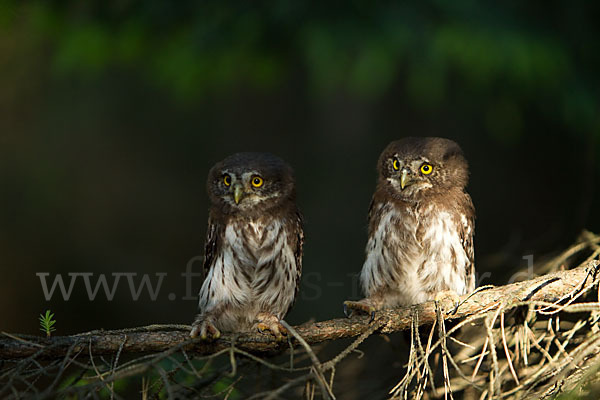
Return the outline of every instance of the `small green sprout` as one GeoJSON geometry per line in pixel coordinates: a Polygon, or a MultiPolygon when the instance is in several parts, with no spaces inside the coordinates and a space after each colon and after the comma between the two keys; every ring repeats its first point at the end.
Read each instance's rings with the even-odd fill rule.
{"type": "Polygon", "coordinates": [[[46,315],[40,314],[39,318],[40,324],[40,330],[46,333],[47,337],[51,337],[51,332],[53,332],[57,329],[54,326],[56,322],[53,318],[54,314],[49,310],[47,310],[45,314],[46,315]]]}

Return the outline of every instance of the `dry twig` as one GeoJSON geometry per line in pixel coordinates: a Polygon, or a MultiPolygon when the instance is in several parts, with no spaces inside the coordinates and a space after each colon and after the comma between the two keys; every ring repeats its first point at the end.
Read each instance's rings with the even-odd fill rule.
{"type": "Polygon", "coordinates": [[[485,287],[461,299],[457,312],[444,316],[443,309],[450,309],[454,305],[430,302],[412,307],[380,311],[373,322],[366,316],[309,323],[294,327],[284,323],[290,334],[285,344],[267,335],[256,333],[225,335],[217,341],[208,343],[188,338],[189,325],[159,325],[111,331],[95,331],[69,336],[41,337],[3,333],[0,337],[0,396],[18,398],[63,395],[86,395],[104,390],[112,398],[120,398],[114,382],[134,376],[142,376],[142,398],[158,392],[169,398],[196,396],[233,397],[246,376],[259,377],[257,365],[284,380],[268,390],[256,390],[252,398],[279,398],[291,390],[304,386],[306,398],[321,397],[335,399],[334,377],[339,364],[374,332],[389,333],[411,329],[411,340],[405,374],[389,394],[396,398],[451,397],[462,390],[475,390],[481,399],[520,398],[529,395],[545,398],[566,390],[583,390],[578,380],[583,376],[591,379],[600,368],[600,330],[596,326],[600,316],[599,262],[595,260],[600,252],[600,237],[585,233],[582,240],[545,267],[553,270],[576,254],[591,251],[584,264],[572,270],[553,271],[544,276],[500,287],[485,287]],[[343,338],[357,338],[328,362],[320,362],[317,354],[321,344],[343,338]],[[281,365],[265,359],[288,351],[290,361],[281,365]],[[434,383],[440,356],[444,388],[436,388],[434,383]],[[427,342],[423,344],[418,329],[423,326],[431,326],[427,342]],[[41,378],[51,381],[44,388],[39,383],[41,378]],[[217,382],[223,383],[218,391],[210,389],[217,382]],[[446,321],[452,321],[453,328],[446,330],[446,321]],[[64,378],[74,369],[78,371],[73,377],[64,378]],[[104,360],[103,355],[113,355],[112,361],[104,360]],[[194,378],[190,380],[178,378],[178,374],[194,378]]]}

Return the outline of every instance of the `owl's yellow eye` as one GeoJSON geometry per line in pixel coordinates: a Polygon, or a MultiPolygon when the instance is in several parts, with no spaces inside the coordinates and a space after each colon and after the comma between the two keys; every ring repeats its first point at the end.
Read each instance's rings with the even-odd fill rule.
{"type": "Polygon", "coordinates": [[[421,166],[420,171],[425,175],[431,174],[433,170],[433,166],[430,164],[426,163],[421,166]]]}
{"type": "Polygon", "coordinates": [[[258,188],[262,186],[264,182],[264,181],[261,177],[257,176],[253,176],[251,180],[251,183],[253,187],[258,188]]]}
{"type": "Polygon", "coordinates": [[[398,159],[394,159],[393,162],[393,169],[397,171],[399,170],[399,165],[400,167],[398,159]]]}
{"type": "Polygon", "coordinates": [[[223,177],[223,181],[225,185],[226,186],[230,186],[231,184],[231,176],[227,174],[226,173],[223,177]]]}

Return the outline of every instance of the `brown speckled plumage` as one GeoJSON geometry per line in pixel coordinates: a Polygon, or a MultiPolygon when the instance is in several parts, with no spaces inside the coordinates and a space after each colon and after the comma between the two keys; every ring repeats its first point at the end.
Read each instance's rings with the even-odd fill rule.
{"type": "Polygon", "coordinates": [[[204,282],[200,291],[200,313],[193,325],[191,335],[206,338],[217,338],[221,331],[246,331],[256,327],[267,330],[280,337],[283,329],[279,322],[291,308],[299,288],[302,266],[303,230],[302,217],[295,204],[295,184],[291,168],[280,159],[272,155],[264,153],[237,153],[216,164],[208,174],[207,189],[212,204],[210,210],[203,268],[204,282]],[[264,182],[258,188],[251,183],[257,176],[264,182]],[[235,190],[240,190],[240,198],[236,200],[235,190]],[[228,185],[225,181],[225,175],[229,181],[228,185]]]}
{"type": "Polygon", "coordinates": [[[459,146],[451,140],[439,138],[406,138],[389,144],[380,156],[378,163],[379,178],[369,211],[369,238],[360,280],[367,299],[356,302],[347,302],[348,307],[365,311],[370,311],[387,307],[411,305],[434,299],[437,293],[450,291],[460,295],[473,291],[475,287],[474,255],[473,240],[475,212],[470,196],[465,192],[468,176],[468,165],[459,146]],[[425,163],[433,169],[427,174],[422,172],[425,163]]]}

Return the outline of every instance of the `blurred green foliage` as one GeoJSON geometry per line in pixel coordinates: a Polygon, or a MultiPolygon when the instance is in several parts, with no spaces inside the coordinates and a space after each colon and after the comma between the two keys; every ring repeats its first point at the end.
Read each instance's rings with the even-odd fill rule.
{"type": "MultiPolygon", "coordinates": [[[[292,323],[341,315],[341,301],[361,295],[355,278],[362,264],[366,237],[365,217],[375,181],[375,161],[387,142],[408,135],[446,136],[460,143],[472,167],[469,189],[477,210],[476,264],[479,271],[495,273],[488,283],[501,283],[507,273],[523,265],[523,254],[540,254],[569,245],[583,228],[599,231],[600,217],[593,189],[600,184],[600,163],[595,162],[600,146],[599,23],[600,3],[548,1],[438,1],[379,3],[360,1],[309,3],[293,1],[258,2],[119,0],[93,2],[0,0],[0,221],[0,262],[6,273],[0,285],[0,312],[7,317],[7,330],[37,331],[26,316],[37,314],[41,304],[61,315],[61,333],[104,327],[121,327],[158,322],[190,322],[197,304],[193,299],[181,300],[188,288],[180,275],[192,257],[201,257],[208,202],[203,185],[208,170],[214,162],[236,151],[270,151],[284,158],[294,167],[298,185],[298,202],[306,221],[306,247],[301,295],[288,320],[292,323]],[[128,271],[143,273],[169,272],[158,301],[133,301],[122,288],[113,302],[89,301],[79,286],[75,288],[72,301],[44,300],[35,271],[109,273],[128,271]]],[[[195,294],[200,284],[197,280],[189,286],[195,294]]]]}
{"type": "MultiPolygon", "coordinates": [[[[199,280],[188,283],[180,276],[190,262],[201,258],[208,205],[203,183],[211,164],[236,151],[270,151],[287,160],[296,170],[299,206],[305,217],[306,243],[300,296],[287,320],[291,323],[342,316],[341,301],[361,296],[356,279],[364,258],[367,210],[375,182],[377,156],[389,141],[410,135],[446,136],[460,143],[472,168],[469,189],[477,211],[476,270],[492,276],[482,283],[504,284],[515,269],[524,267],[523,255],[541,257],[572,243],[583,228],[600,231],[600,209],[595,192],[600,185],[600,51],[600,2],[554,0],[375,2],[357,0],[313,3],[294,1],[161,1],[157,0],[39,1],[0,0],[0,221],[0,308],[6,331],[39,332],[34,320],[42,304],[61,316],[61,333],[162,323],[189,323],[194,316],[199,280]],[[96,274],[169,272],[157,301],[133,301],[125,287],[119,289],[114,301],[89,299],[78,284],[70,301],[44,299],[36,272],[62,273],[88,271],[96,274]]],[[[372,398],[386,398],[403,365],[397,353],[383,353],[374,341],[375,351],[365,351],[366,362],[338,380],[357,382],[372,398]]],[[[365,398],[349,383],[342,398],[365,398]]],[[[230,381],[218,381],[213,391],[227,391],[230,381]]],[[[126,388],[137,394],[141,381],[126,388]]]]}
{"type": "Polygon", "coordinates": [[[520,134],[520,109],[533,98],[545,97],[551,101],[542,111],[582,132],[599,132],[598,104],[598,53],[589,42],[591,25],[581,20],[591,19],[598,6],[583,2],[509,2],[503,5],[493,2],[456,1],[406,2],[389,4],[358,1],[312,5],[289,1],[255,3],[210,1],[199,2],[115,1],[81,3],[74,1],[21,3],[15,0],[3,0],[0,19],[5,35],[18,37],[19,45],[34,50],[43,44],[55,48],[49,60],[56,76],[76,76],[93,79],[111,69],[131,69],[152,83],[168,89],[180,100],[191,100],[208,93],[221,93],[242,85],[268,90],[290,78],[299,68],[307,71],[307,83],[318,97],[342,90],[352,95],[369,99],[382,98],[402,73],[406,75],[405,95],[425,109],[439,106],[447,97],[447,91],[459,90],[469,93],[494,92],[502,101],[491,103],[485,114],[489,131],[500,138],[509,131],[508,140],[520,134]]]}

